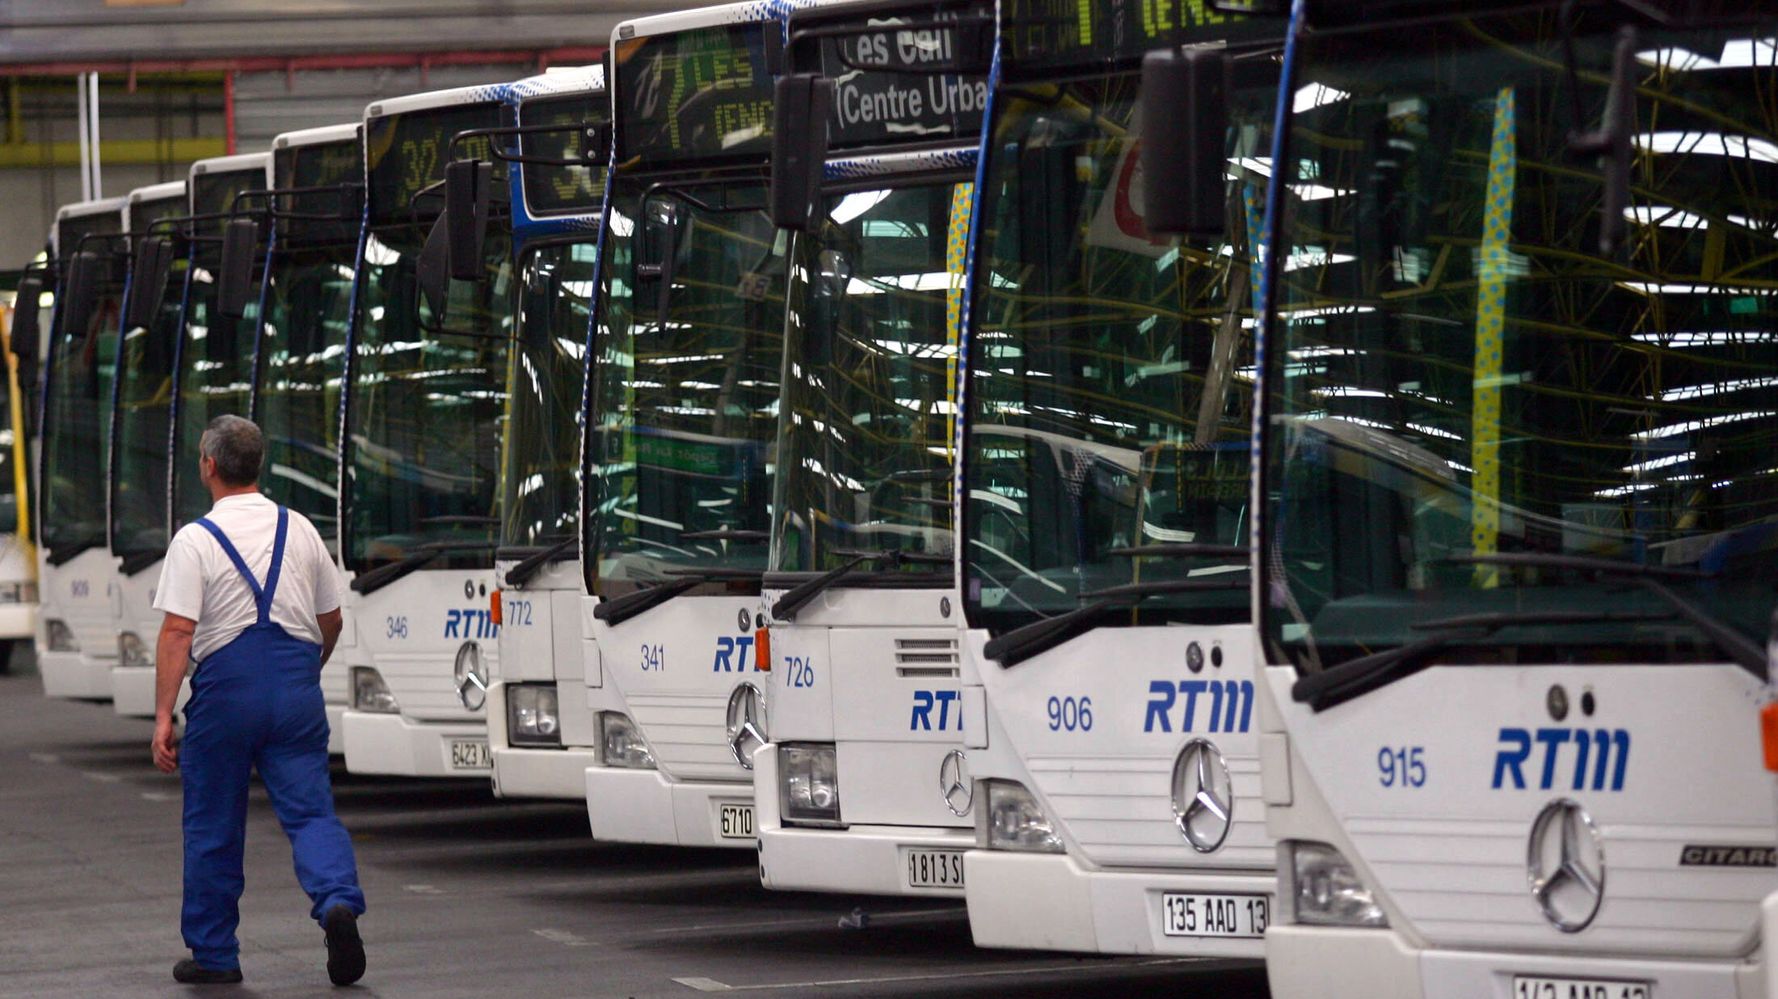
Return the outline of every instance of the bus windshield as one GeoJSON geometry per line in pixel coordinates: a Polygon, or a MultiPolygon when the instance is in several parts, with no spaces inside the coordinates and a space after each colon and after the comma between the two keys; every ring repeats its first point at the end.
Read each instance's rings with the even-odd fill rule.
{"type": "MultiPolygon", "coordinates": [[[[957,325],[973,184],[930,180],[900,187],[829,194],[822,218],[795,242],[785,347],[789,362],[776,484],[772,565],[777,571],[815,571],[833,568],[855,550],[891,550],[942,556],[946,574],[952,546],[950,494],[955,405],[957,325]]],[[[925,561],[898,563],[904,570],[931,573],[935,566],[925,561]]]]}
{"type": "MultiPolygon", "coordinates": [[[[243,317],[228,318],[216,311],[223,220],[209,219],[194,223],[199,238],[192,243],[180,352],[172,458],[172,517],[174,530],[205,515],[213,504],[198,472],[200,438],[211,418],[227,414],[250,417],[254,355],[258,322],[258,292],[264,259],[256,250],[252,289],[243,317]]],[[[198,176],[192,181],[194,214],[209,215],[228,211],[237,192],[265,188],[264,168],[198,176]]]]}
{"type": "Polygon", "coordinates": [[[117,233],[121,227],[121,213],[114,211],[64,219],[59,223],[58,246],[64,276],[76,249],[94,252],[104,261],[92,292],[96,297],[84,328],[70,329],[63,320],[66,303],[58,307],[50,350],[42,467],[42,501],[39,514],[40,538],[53,564],[106,541],[105,490],[110,441],[109,426],[124,268],[117,246],[102,240],[89,240],[80,248],[80,236],[90,233],[117,233]]]}
{"type": "MultiPolygon", "coordinates": [[[[188,265],[185,240],[174,240],[178,248],[167,281],[147,327],[134,327],[123,334],[119,364],[111,488],[112,553],[123,558],[128,569],[140,558],[155,558],[165,553],[169,540],[167,517],[169,456],[168,435],[177,349],[188,265]]],[[[146,231],[154,219],[186,214],[189,210],[184,197],[131,205],[131,232],[146,231]]]]}
{"type": "Polygon", "coordinates": [[[1104,616],[1105,625],[1239,622],[1249,617],[1247,557],[1231,550],[1246,543],[1252,352],[1252,279],[1264,181],[1237,165],[1265,147],[1271,91],[1258,76],[1232,92],[1233,147],[1228,231],[1222,240],[1161,240],[1143,229],[1135,104],[1139,78],[1127,73],[1003,89],[986,178],[970,340],[965,465],[965,601],[972,624],[998,632],[1075,609],[1111,588],[1196,580],[1134,601],[1130,613],[1104,616]]]}
{"type": "MultiPolygon", "coordinates": [[[[362,245],[348,410],[345,564],[357,573],[401,559],[423,544],[447,543],[454,546],[431,564],[438,568],[489,567],[497,528],[497,483],[511,317],[511,225],[502,213],[492,224],[483,245],[482,278],[449,283],[444,316],[435,315],[419,290],[417,266],[421,248],[443,204],[439,187],[449,140],[461,130],[499,126],[499,105],[478,103],[374,118],[365,129],[369,163],[369,226],[362,245]]],[[[491,159],[485,140],[462,153],[491,159]]],[[[507,197],[502,174],[497,172],[496,202],[507,197]]]]}
{"type": "Polygon", "coordinates": [[[584,354],[597,245],[590,238],[528,246],[519,267],[518,344],[513,353],[509,387],[512,410],[504,448],[506,465],[502,544],[518,546],[544,545],[573,540],[577,514],[576,471],[580,431],[574,416],[581,399],[584,354]]]}
{"type": "Polygon", "coordinates": [[[1724,652],[1656,591],[1663,586],[1745,636],[1764,635],[1778,573],[1778,289],[1770,265],[1778,208],[1771,195],[1778,113],[1764,95],[1778,79],[1778,20],[1735,27],[1642,29],[1632,69],[1637,127],[1631,138],[1630,198],[1620,218],[1602,219],[1602,172],[1570,149],[1570,135],[1598,128],[1611,76],[1616,25],[1598,11],[1578,22],[1570,71],[1552,7],[1538,12],[1457,17],[1402,32],[1385,26],[1316,38],[1303,49],[1295,102],[1278,308],[1267,353],[1265,634],[1271,656],[1309,672],[1430,637],[1447,640],[1427,661],[1507,663],[1725,662],[1724,652]],[[1620,246],[1601,249],[1601,222],[1622,224],[1620,246]]]}
{"type": "MultiPolygon", "coordinates": [[[[341,213],[348,201],[339,193],[325,191],[279,198],[281,211],[310,217],[278,219],[265,296],[266,317],[259,354],[257,417],[266,438],[267,456],[262,488],[275,501],[305,515],[336,554],[338,537],[338,421],[341,382],[345,369],[345,345],[352,304],[352,259],[356,248],[357,218],[328,221],[313,217],[341,213]]],[[[356,182],[362,171],[362,150],[357,141],[300,146],[275,153],[274,171],[279,188],[326,187],[356,182]]]]}
{"type": "Polygon", "coordinates": [[[765,213],[766,184],[756,172],[679,186],[626,177],[613,191],[601,282],[590,418],[587,518],[590,584],[604,596],[683,567],[764,570],[784,320],[785,242],[765,213]]]}

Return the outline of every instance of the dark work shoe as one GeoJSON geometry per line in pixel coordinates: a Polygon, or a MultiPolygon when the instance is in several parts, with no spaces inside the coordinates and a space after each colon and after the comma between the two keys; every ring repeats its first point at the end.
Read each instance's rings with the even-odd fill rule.
{"type": "Polygon", "coordinates": [[[243,975],[239,968],[220,970],[207,968],[190,958],[178,961],[173,970],[173,977],[178,983],[194,985],[213,985],[242,983],[243,975]]]}
{"type": "Polygon", "coordinates": [[[356,914],[341,904],[330,909],[322,920],[328,954],[327,971],[333,984],[339,986],[351,985],[361,979],[366,969],[366,959],[363,944],[357,928],[356,914]]]}

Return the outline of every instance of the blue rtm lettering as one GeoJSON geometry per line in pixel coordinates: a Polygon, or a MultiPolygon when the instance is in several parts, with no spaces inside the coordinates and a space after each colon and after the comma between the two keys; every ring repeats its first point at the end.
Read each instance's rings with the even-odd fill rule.
{"type": "Polygon", "coordinates": [[[1201,695],[1208,693],[1210,702],[1204,730],[1210,732],[1247,732],[1250,726],[1254,696],[1253,682],[1249,680],[1186,680],[1182,681],[1156,680],[1150,683],[1150,699],[1146,707],[1143,732],[1172,732],[1171,721],[1177,703],[1183,694],[1179,733],[1195,731],[1198,720],[1196,712],[1201,695]]]}
{"type": "Polygon", "coordinates": [[[444,630],[444,638],[489,638],[496,637],[498,633],[498,625],[493,624],[491,612],[487,609],[449,609],[446,615],[444,630]]]}
{"type": "Polygon", "coordinates": [[[748,635],[734,637],[718,636],[713,665],[713,672],[747,672],[750,662],[752,671],[760,671],[760,666],[752,652],[754,638],[748,635]]]}
{"type": "Polygon", "coordinates": [[[948,729],[962,731],[963,723],[960,704],[954,712],[951,705],[960,701],[960,692],[956,690],[915,690],[913,694],[913,704],[909,731],[944,731],[948,729]],[[933,722],[933,712],[936,707],[938,713],[936,727],[933,722]]]}
{"type": "Polygon", "coordinates": [[[1509,781],[1512,789],[1526,789],[1525,769],[1528,763],[1539,790],[1550,790],[1556,786],[1559,775],[1572,790],[1619,791],[1623,789],[1631,741],[1630,732],[1622,729],[1593,729],[1541,728],[1533,730],[1505,727],[1499,730],[1500,745],[1494,762],[1491,787],[1499,790],[1509,781]],[[1557,771],[1566,746],[1574,747],[1566,754],[1572,759],[1572,769],[1557,771]],[[1540,750],[1542,755],[1540,766],[1530,762],[1540,750]]]}

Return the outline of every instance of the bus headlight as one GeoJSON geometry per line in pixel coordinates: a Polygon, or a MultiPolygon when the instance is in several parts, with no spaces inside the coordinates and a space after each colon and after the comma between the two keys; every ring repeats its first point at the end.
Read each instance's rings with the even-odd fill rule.
{"type": "Polygon", "coordinates": [[[1389,924],[1385,914],[1369,888],[1363,884],[1349,861],[1335,848],[1325,843],[1301,841],[1293,841],[1283,844],[1290,856],[1287,868],[1291,873],[1295,918],[1298,923],[1316,925],[1375,928],[1386,928],[1389,924]]]}
{"type": "Polygon", "coordinates": [[[118,644],[120,665],[124,667],[147,667],[153,664],[145,644],[139,636],[132,632],[121,632],[118,637],[118,644]]]}
{"type": "Polygon", "coordinates": [[[30,582],[12,582],[0,585],[0,604],[11,603],[33,603],[37,600],[35,584],[30,582]]]}
{"type": "Polygon", "coordinates": [[[80,651],[80,647],[71,630],[64,621],[57,619],[48,619],[45,624],[46,636],[49,651],[56,652],[69,652],[76,653],[80,651]]]}
{"type": "Polygon", "coordinates": [[[372,713],[397,713],[399,709],[397,701],[376,669],[367,667],[355,667],[350,670],[351,690],[351,705],[354,710],[372,713]]]}
{"type": "Polygon", "coordinates": [[[837,755],[834,745],[784,745],[779,747],[780,798],[783,818],[787,821],[813,825],[839,826],[841,819],[837,774],[837,755]]]}
{"type": "Polygon", "coordinates": [[[630,718],[620,712],[600,712],[599,717],[600,738],[604,764],[611,767],[638,769],[656,769],[655,759],[630,718]]]}
{"type": "Polygon", "coordinates": [[[557,687],[552,684],[513,684],[505,687],[508,712],[508,734],[512,745],[552,746],[560,747],[561,742],[557,687]]]}
{"type": "Polygon", "coordinates": [[[1027,788],[1017,782],[1000,780],[985,781],[988,805],[985,815],[987,849],[994,850],[1058,853],[1064,852],[1064,845],[1037,801],[1027,788]]]}

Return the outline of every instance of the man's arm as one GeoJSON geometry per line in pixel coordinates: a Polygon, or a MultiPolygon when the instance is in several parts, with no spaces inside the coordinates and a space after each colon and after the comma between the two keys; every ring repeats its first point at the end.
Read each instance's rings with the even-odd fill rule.
{"type": "Polygon", "coordinates": [[[324,666],[331,657],[343,627],[342,612],[337,608],[317,615],[317,620],[323,639],[321,657],[321,662],[324,666]]]}
{"type": "Polygon", "coordinates": [[[154,762],[163,772],[170,773],[177,767],[177,750],[174,738],[173,714],[181,684],[185,676],[196,622],[190,618],[168,612],[164,618],[157,642],[156,661],[156,727],[152,747],[154,762]]]}

